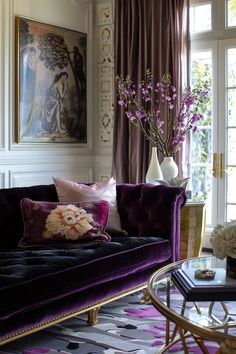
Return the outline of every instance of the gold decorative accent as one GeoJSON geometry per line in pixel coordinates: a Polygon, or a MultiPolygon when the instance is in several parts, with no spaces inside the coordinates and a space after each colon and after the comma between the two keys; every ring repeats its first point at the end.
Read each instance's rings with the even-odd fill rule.
{"type": "Polygon", "coordinates": [[[212,173],[213,177],[217,178],[218,176],[219,171],[218,170],[218,155],[217,153],[213,153],[213,164],[212,173]]]}
{"type": "Polygon", "coordinates": [[[219,162],[219,176],[220,178],[224,178],[225,167],[224,166],[224,154],[222,153],[220,153],[219,162]]]}
{"type": "Polygon", "coordinates": [[[196,270],[195,271],[195,277],[199,279],[205,279],[209,280],[214,279],[215,275],[216,272],[212,270],[206,269],[198,269],[196,270]]]}
{"type": "Polygon", "coordinates": [[[143,295],[143,299],[146,304],[152,303],[151,302],[151,298],[149,293],[147,289],[146,288],[143,295]]]}
{"type": "Polygon", "coordinates": [[[89,311],[88,310],[88,315],[87,324],[91,325],[95,325],[97,322],[97,315],[100,308],[101,307],[98,307],[94,308],[89,311]]]}
{"type": "MultiPolygon", "coordinates": [[[[218,325],[201,326],[195,321],[191,321],[191,318],[187,319],[184,315],[185,300],[183,301],[181,313],[178,310],[176,313],[170,305],[170,272],[179,268],[180,268],[185,261],[181,260],[165,266],[159,269],[154,273],[153,273],[148,282],[148,288],[154,307],[163,314],[166,318],[167,327],[166,332],[169,332],[170,328],[170,321],[175,325],[174,330],[174,335],[166,338],[166,343],[159,353],[159,354],[166,353],[168,349],[178,342],[179,342],[183,345],[184,353],[188,353],[188,349],[185,340],[189,337],[193,337],[196,343],[202,351],[204,353],[208,353],[204,343],[204,340],[220,343],[223,349],[224,345],[227,340],[231,341],[232,336],[228,334],[227,329],[231,326],[235,326],[235,322],[229,321],[228,311],[226,304],[220,302],[224,310],[226,306],[225,316],[224,316],[223,320],[216,318],[212,312],[214,302],[209,306],[208,311],[209,316],[219,323],[218,325]],[[157,288],[158,283],[162,284],[162,288],[166,284],[166,295],[164,300],[164,295],[162,292],[162,296],[159,296],[157,288]],[[176,336],[178,332],[179,336],[176,336]]],[[[230,347],[231,351],[217,352],[218,353],[234,353],[232,344],[234,343],[236,349],[236,342],[233,338],[230,347]]],[[[198,257],[188,259],[188,263],[191,259],[199,261],[198,257]]],[[[200,257],[208,259],[209,257],[200,257]]]]}
{"type": "Polygon", "coordinates": [[[200,256],[201,251],[202,247],[205,230],[206,222],[206,207],[204,202],[194,203],[185,203],[185,206],[181,209],[180,220],[180,259],[185,259],[191,257],[195,257],[200,256]]]}
{"type": "Polygon", "coordinates": [[[138,286],[125,291],[123,291],[114,296],[112,296],[108,297],[103,300],[88,306],[82,307],[77,310],[72,311],[54,318],[54,319],[42,322],[41,324],[35,325],[30,328],[23,330],[19,330],[19,332],[13,333],[11,335],[7,335],[4,337],[0,339],[0,345],[6,344],[12,341],[34,333],[40,330],[45,329],[51,326],[81,314],[90,311],[95,308],[100,307],[108,303],[119,299],[123,297],[133,293],[141,290],[147,287],[147,283],[145,283],[138,286]]]}
{"type": "MultiPolygon", "coordinates": [[[[17,53],[19,53],[20,46],[19,39],[20,18],[17,16],[15,19],[15,65],[15,115],[18,115],[19,109],[19,84],[19,56],[17,56],[17,53]]],[[[17,144],[20,142],[19,135],[19,119],[16,119],[15,124],[15,140],[17,144]]]]}

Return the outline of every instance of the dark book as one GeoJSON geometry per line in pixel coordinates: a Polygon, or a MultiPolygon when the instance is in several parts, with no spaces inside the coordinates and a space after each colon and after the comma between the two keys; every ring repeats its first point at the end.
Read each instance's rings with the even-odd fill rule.
{"type": "Polygon", "coordinates": [[[226,270],[222,268],[212,268],[216,272],[213,280],[205,279],[199,279],[195,277],[195,269],[180,269],[175,271],[171,274],[171,278],[174,283],[178,288],[184,297],[188,301],[236,301],[236,279],[232,279],[226,276],[226,270]]]}

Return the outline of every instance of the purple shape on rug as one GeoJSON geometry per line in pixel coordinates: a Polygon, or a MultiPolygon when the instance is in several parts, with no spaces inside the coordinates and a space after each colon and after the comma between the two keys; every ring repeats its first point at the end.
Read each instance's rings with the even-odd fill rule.
{"type": "MultiPolygon", "coordinates": [[[[210,344],[205,344],[209,354],[215,354],[219,348],[219,347],[214,346],[210,344]]],[[[197,346],[191,348],[189,348],[189,351],[190,353],[201,354],[203,353],[201,349],[197,346]]]]}
{"type": "MultiPolygon", "coordinates": [[[[204,343],[208,351],[208,354],[216,354],[216,353],[219,348],[220,347],[214,346],[211,344],[204,343]]],[[[189,353],[200,354],[202,354],[203,353],[199,346],[190,347],[187,342],[187,344],[189,353]]],[[[182,350],[184,350],[183,349],[182,345],[178,344],[174,345],[169,348],[169,352],[176,352],[182,350]]]]}
{"type": "Polygon", "coordinates": [[[178,345],[174,345],[169,348],[169,352],[173,352],[180,351],[182,349],[182,345],[176,344],[178,345]]]}
{"type": "Polygon", "coordinates": [[[161,332],[156,330],[153,328],[147,328],[149,329],[145,329],[142,331],[147,332],[153,334],[156,338],[160,338],[165,337],[165,333],[161,333],[161,332]]]}
{"type": "Polygon", "coordinates": [[[50,348],[36,347],[34,348],[29,348],[23,351],[23,354],[43,354],[48,353],[52,350],[50,348]]]}
{"type": "Polygon", "coordinates": [[[153,347],[163,345],[164,343],[164,341],[159,341],[161,340],[153,342],[151,346],[153,347]]]}
{"type": "Polygon", "coordinates": [[[141,308],[137,309],[135,308],[131,308],[125,309],[125,310],[129,316],[134,317],[139,317],[143,318],[148,317],[158,317],[162,315],[154,308],[155,307],[150,306],[146,308],[141,308]]]}
{"type": "Polygon", "coordinates": [[[159,329],[166,330],[166,325],[162,324],[158,324],[160,325],[155,325],[152,327],[159,329]]]}

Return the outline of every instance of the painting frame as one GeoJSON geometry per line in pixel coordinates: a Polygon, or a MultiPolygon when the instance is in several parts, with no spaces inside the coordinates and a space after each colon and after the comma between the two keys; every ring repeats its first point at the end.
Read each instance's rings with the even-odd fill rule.
{"type": "Polygon", "coordinates": [[[33,19],[20,16],[15,16],[15,23],[15,139],[16,143],[66,143],[87,144],[87,34],[77,31],[41,22],[33,19]]]}

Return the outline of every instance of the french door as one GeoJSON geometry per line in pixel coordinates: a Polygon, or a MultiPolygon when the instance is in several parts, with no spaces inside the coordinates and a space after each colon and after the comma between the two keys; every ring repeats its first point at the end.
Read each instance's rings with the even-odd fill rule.
{"type": "Polygon", "coordinates": [[[236,219],[236,38],[232,39],[194,42],[192,46],[191,59],[192,85],[196,84],[196,80],[207,79],[211,87],[211,98],[207,108],[204,113],[204,119],[199,125],[197,132],[192,136],[191,151],[191,187],[193,195],[193,200],[205,200],[207,207],[207,228],[211,229],[217,224],[236,219]]]}

